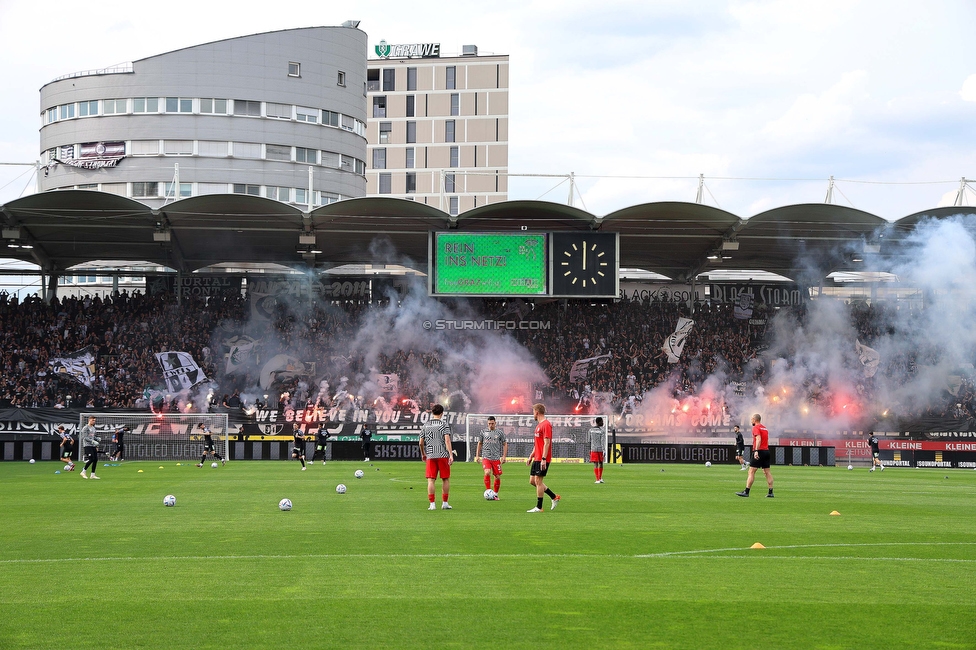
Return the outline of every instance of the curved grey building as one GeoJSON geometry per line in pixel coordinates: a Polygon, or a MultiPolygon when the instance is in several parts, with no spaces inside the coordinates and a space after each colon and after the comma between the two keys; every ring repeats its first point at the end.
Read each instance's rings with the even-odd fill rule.
{"type": "Polygon", "coordinates": [[[190,196],[227,193],[256,195],[309,207],[366,195],[366,34],[353,26],[292,29],[245,36],[190,47],[109,68],[66,75],[41,87],[41,190],[92,189],[130,197],[154,207],[190,196]]]}

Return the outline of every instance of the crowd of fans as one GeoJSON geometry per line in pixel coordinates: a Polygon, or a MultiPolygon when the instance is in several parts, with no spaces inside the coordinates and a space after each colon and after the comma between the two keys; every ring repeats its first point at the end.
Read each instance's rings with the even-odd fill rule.
{"type": "MultiPolygon", "coordinates": [[[[333,405],[338,397],[368,408],[371,397],[360,386],[378,372],[398,375],[398,391],[382,397],[425,407],[450,395],[454,409],[470,406],[464,372],[447,368],[436,351],[387,346],[368,363],[351,343],[379,307],[362,302],[334,302],[302,307],[280,305],[262,337],[275,343],[259,350],[241,371],[227,374],[225,357],[234,339],[254,332],[248,299],[236,295],[178,300],[171,294],[121,294],[111,298],[60,298],[47,303],[35,297],[20,301],[0,293],[0,351],[3,374],[0,398],[5,406],[117,408],[147,406],[146,396],[167,393],[156,352],[188,351],[214,383],[210,405],[236,408],[277,400],[281,406],[333,405]],[[50,361],[87,347],[97,356],[91,387],[52,372],[50,361]],[[284,373],[272,387],[259,388],[262,361],[282,351],[305,364],[303,372],[284,373]]],[[[545,329],[516,330],[512,333],[540,365],[550,381],[532,388],[566,409],[594,394],[603,395],[615,409],[626,409],[648,391],[665,385],[675,399],[695,394],[706,378],[720,373],[727,385],[740,384],[746,390],[760,390],[771,373],[768,361],[760,359],[772,315],[760,305],[751,319],[736,318],[731,305],[704,303],[691,308],[673,303],[628,301],[594,304],[559,301],[529,305],[513,316],[511,303],[486,299],[479,308],[486,317],[503,320],[523,318],[547,324],[545,329]],[[695,319],[679,362],[671,364],[662,348],[682,315],[695,319]],[[601,356],[600,362],[589,363],[585,380],[570,381],[570,370],[576,360],[601,356]]],[[[963,376],[932,404],[908,409],[912,415],[971,418],[976,411],[976,391],[970,376],[963,376]]],[[[878,380],[913,374],[920,363],[934,360],[939,351],[919,348],[885,360],[876,377],[864,377],[855,384],[853,400],[870,401],[878,380]]],[[[884,306],[851,305],[847,312],[861,342],[867,345],[894,330],[893,312],[884,306]]],[[[794,389],[805,392],[809,403],[829,414],[835,395],[829,377],[810,374],[794,389]]],[[[808,315],[802,305],[787,314],[800,326],[808,315]]]]}

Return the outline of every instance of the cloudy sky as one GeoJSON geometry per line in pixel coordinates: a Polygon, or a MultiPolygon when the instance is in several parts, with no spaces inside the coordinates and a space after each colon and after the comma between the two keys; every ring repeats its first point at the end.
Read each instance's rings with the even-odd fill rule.
{"type": "MultiPolygon", "coordinates": [[[[94,0],[90,2],[0,0],[0,72],[5,99],[0,121],[0,163],[31,162],[38,158],[39,87],[59,75],[129,61],[190,45],[262,31],[359,20],[371,42],[441,42],[444,52],[458,52],[462,44],[477,44],[483,53],[507,53],[511,58],[509,169],[514,174],[577,174],[577,205],[599,214],[644,201],[694,200],[698,174],[705,174],[707,202],[746,217],[780,205],[823,201],[829,175],[838,178],[835,201],[893,219],[954,199],[960,177],[976,178],[976,65],[971,36],[976,19],[973,0],[764,2],[621,0],[536,0],[477,2],[279,2],[171,0],[165,4],[94,0]]],[[[567,201],[569,187],[563,179],[518,178],[511,180],[510,197],[567,201]]],[[[0,203],[22,194],[30,176],[30,168],[0,166],[0,203]]]]}

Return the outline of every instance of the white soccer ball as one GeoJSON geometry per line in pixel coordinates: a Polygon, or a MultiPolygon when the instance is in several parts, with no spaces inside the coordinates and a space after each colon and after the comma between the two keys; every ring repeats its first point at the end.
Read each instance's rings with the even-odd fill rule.
{"type": "Polygon", "coordinates": [[[292,503],[289,499],[285,498],[279,501],[278,506],[280,510],[285,511],[290,511],[292,508],[292,503]]]}
{"type": "Polygon", "coordinates": [[[65,465],[63,469],[65,470],[63,471],[69,471],[71,470],[71,466],[69,465],[65,465]]]}
{"type": "Polygon", "coordinates": [[[705,464],[706,467],[711,467],[711,462],[709,461],[708,460],[705,464]]]}
{"type": "Polygon", "coordinates": [[[212,468],[217,468],[218,466],[219,465],[215,462],[214,461],[211,465],[212,468]]]}
{"type": "Polygon", "coordinates": [[[848,465],[847,469],[849,470],[853,470],[853,466],[852,465],[848,465]]]}
{"type": "Polygon", "coordinates": [[[34,464],[36,462],[35,459],[31,458],[29,461],[30,464],[34,464]]]}
{"type": "Polygon", "coordinates": [[[355,475],[355,478],[360,479],[364,477],[364,474],[363,470],[357,470],[354,475],[355,475]]]}
{"type": "Polygon", "coordinates": [[[484,496],[485,500],[494,500],[496,496],[496,492],[494,490],[490,489],[486,489],[484,493],[484,496]]]}
{"type": "Polygon", "coordinates": [[[164,506],[168,507],[172,507],[176,505],[176,497],[173,495],[168,495],[164,497],[163,502],[164,506]]]}
{"type": "Polygon", "coordinates": [[[337,494],[345,494],[346,492],[346,486],[343,484],[339,484],[336,486],[336,490],[337,494]]]}

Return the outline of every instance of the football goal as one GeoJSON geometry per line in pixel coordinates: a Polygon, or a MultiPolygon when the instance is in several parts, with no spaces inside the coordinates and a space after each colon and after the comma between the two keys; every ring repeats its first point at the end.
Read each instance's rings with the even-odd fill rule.
{"type": "MultiPolygon", "coordinates": [[[[482,430],[487,429],[487,418],[493,415],[496,419],[496,428],[503,430],[508,446],[508,460],[524,462],[532,452],[534,441],[534,433],[537,423],[531,415],[484,414],[467,414],[464,431],[467,451],[466,460],[473,461],[482,430]]],[[[579,415],[547,414],[547,419],[551,422],[553,430],[553,445],[552,450],[553,462],[588,462],[590,449],[589,430],[596,427],[595,421],[598,416],[603,418],[602,430],[605,450],[608,449],[608,425],[610,418],[606,415],[579,415]]]]}
{"type": "Polygon", "coordinates": [[[79,428],[87,424],[89,417],[94,417],[101,442],[99,449],[107,455],[113,452],[112,436],[119,427],[123,427],[123,460],[199,460],[205,449],[204,431],[199,424],[209,427],[216,451],[224,459],[228,459],[229,435],[227,414],[173,413],[169,414],[99,412],[84,412],[80,414],[79,428]]]}

